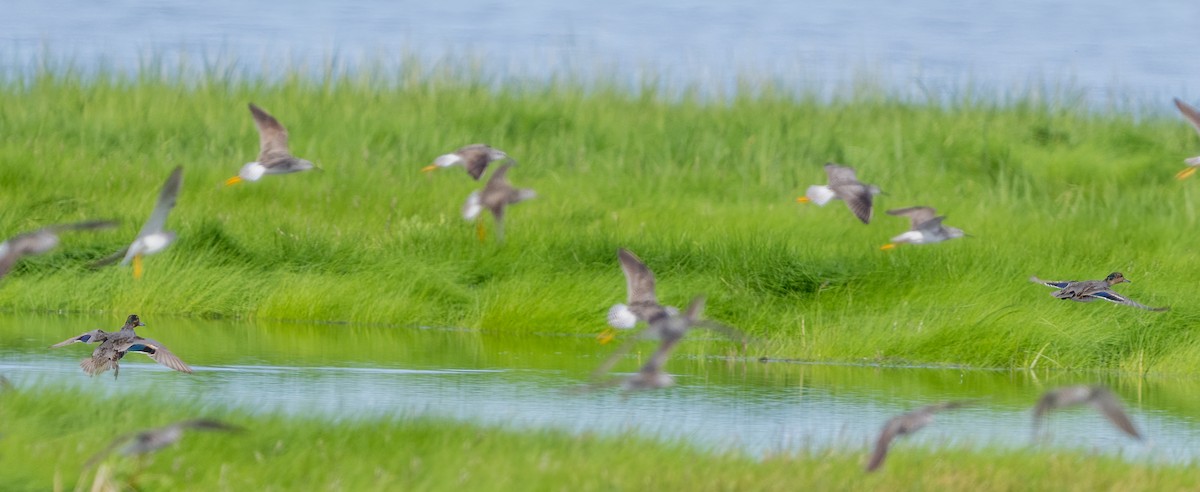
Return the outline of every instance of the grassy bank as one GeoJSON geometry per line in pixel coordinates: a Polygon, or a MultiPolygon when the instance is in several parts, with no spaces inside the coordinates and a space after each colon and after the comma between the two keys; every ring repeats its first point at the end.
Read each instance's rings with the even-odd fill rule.
{"type": "Polygon", "coordinates": [[[1190,289],[1200,280],[1192,239],[1200,181],[1176,182],[1170,177],[1200,145],[1191,128],[1169,113],[1141,119],[1033,97],[1001,104],[970,100],[951,103],[898,100],[867,89],[827,101],[760,91],[721,102],[556,83],[494,87],[466,78],[431,75],[379,79],[366,75],[315,80],[290,76],[273,83],[210,76],[186,80],[156,77],[79,79],[55,72],[0,84],[0,230],[10,234],[55,222],[112,217],[123,221],[119,230],[67,237],[58,252],[24,261],[0,285],[0,309],[111,311],[115,327],[127,312],[455,326],[512,332],[596,332],[609,305],[624,299],[624,283],[614,255],[618,246],[636,251],[658,275],[660,299],[678,306],[700,291],[709,295],[709,316],[747,330],[761,340],[751,355],[837,361],[947,363],[994,367],[1114,368],[1139,373],[1183,373],[1200,369],[1200,345],[1190,333],[1198,316],[1190,289]],[[470,142],[489,142],[521,160],[509,178],[541,195],[509,211],[507,245],[479,244],[458,209],[475,184],[458,168],[425,175],[417,171],[440,154],[470,142]],[[168,172],[177,164],[185,167],[183,192],[168,224],[181,235],[176,246],[147,260],[147,278],[134,282],[128,269],[87,270],[83,265],[121,247],[136,234],[168,172]],[[257,135],[245,104],[250,100],[269,110],[290,129],[292,150],[325,170],[225,188],[220,183],[257,154],[257,135]],[[792,202],[807,185],[825,181],[821,163],[846,162],[885,190],[872,225],[858,224],[840,202],[821,209],[792,202]],[[1134,281],[1117,289],[1144,304],[1173,306],[1169,313],[1148,313],[1116,305],[1056,302],[1026,278],[1099,278],[1118,270],[1134,281]],[[908,227],[905,220],[884,215],[881,210],[920,204],[933,206],[975,237],[933,246],[880,251],[878,247],[908,227]]]}
{"type": "Polygon", "coordinates": [[[918,490],[941,489],[1002,490],[1185,490],[1198,486],[1195,470],[1189,467],[1125,462],[1117,458],[1031,450],[935,452],[898,444],[881,472],[867,476],[860,471],[866,452],[802,453],[758,460],[739,455],[704,452],[682,444],[663,443],[632,436],[607,437],[485,427],[427,418],[400,418],[384,421],[347,421],[335,423],[206,409],[202,402],[164,401],[149,394],[132,404],[130,399],[109,399],[55,390],[34,393],[9,391],[0,395],[0,418],[5,422],[0,443],[0,477],[8,490],[70,490],[81,484],[86,491],[97,482],[122,487],[131,479],[146,489],[205,490],[791,490],[918,490]],[[243,433],[193,432],[147,461],[140,473],[134,460],[115,453],[91,469],[81,465],[119,434],[195,417],[197,413],[246,427],[243,433]]]}

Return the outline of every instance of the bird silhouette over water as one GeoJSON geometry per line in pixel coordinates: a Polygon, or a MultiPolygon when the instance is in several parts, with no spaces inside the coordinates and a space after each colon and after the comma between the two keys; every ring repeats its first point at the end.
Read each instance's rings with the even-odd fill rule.
{"type": "Polygon", "coordinates": [[[505,152],[485,144],[472,144],[460,148],[451,153],[438,156],[433,163],[421,169],[422,172],[429,172],[441,168],[445,168],[458,165],[463,166],[471,177],[478,181],[491,163],[502,160],[511,163],[516,163],[514,159],[505,152]]]}
{"type": "Polygon", "coordinates": [[[905,216],[910,218],[911,225],[910,230],[892,238],[889,243],[880,248],[884,250],[892,249],[901,244],[914,244],[914,245],[935,243],[966,236],[963,230],[943,225],[944,216],[937,216],[934,208],[922,206],[888,210],[886,214],[905,216]]]}
{"type": "Polygon", "coordinates": [[[116,223],[112,221],[87,221],[70,224],[51,225],[34,231],[17,235],[12,237],[0,244],[0,278],[4,277],[22,257],[26,256],[43,254],[57,247],[60,242],[59,233],[67,231],[92,230],[115,227],[116,223]]]}
{"type": "Polygon", "coordinates": [[[865,224],[869,223],[873,214],[873,196],[883,193],[878,186],[865,184],[857,179],[855,171],[852,167],[840,165],[833,163],[826,163],[824,168],[828,176],[828,185],[813,185],[808,187],[805,195],[795,199],[800,203],[812,203],[823,206],[831,200],[838,199],[843,200],[857,218],[865,224]]]}
{"type": "MultiPolygon", "coordinates": [[[[483,189],[470,194],[463,207],[463,217],[468,220],[477,220],[478,216],[483,209],[489,210],[494,218],[496,239],[498,243],[502,243],[504,239],[504,217],[508,206],[536,197],[534,190],[514,188],[505,176],[513,164],[505,163],[494,171],[483,189]]],[[[482,222],[477,222],[477,236],[481,242],[484,238],[484,227],[482,222]]]]}
{"type": "Polygon", "coordinates": [[[865,469],[868,473],[877,470],[883,463],[889,451],[891,443],[898,437],[914,433],[933,421],[935,414],[944,410],[955,409],[971,404],[971,400],[958,400],[928,405],[890,419],[884,426],[878,438],[870,459],[865,469]]]}
{"type": "Polygon", "coordinates": [[[1060,388],[1048,391],[1040,398],[1034,409],[1033,419],[1035,439],[1048,412],[1059,409],[1086,404],[1091,406],[1097,410],[1116,427],[1126,434],[1138,440],[1142,440],[1142,436],[1136,429],[1117,398],[1112,392],[1102,386],[1077,385],[1060,388]]]}
{"type": "Polygon", "coordinates": [[[153,211],[132,243],[125,248],[93,264],[93,268],[116,262],[119,258],[121,265],[133,264],[133,277],[141,278],[144,270],[143,263],[143,257],[157,253],[163,250],[175,241],[176,233],[172,231],[166,231],[165,226],[169,213],[175,206],[182,183],[182,166],[177,166],[172,172],[164,183],[161,189],[153,211]]]}
{"type": "Polygon", "coordinates": [[[1050,294],[1055,298],[1080,302],[1091,302],[1097,299],[1101,299],[1115,303],[1156,312],[1167,311],[1170,307],[1151,307],[1132,300],[1113,291],[1112,287],[1120,283],[1132,283],[1119,272],[1113,272],[1102,280],[1072,281],[1047,281],[1034,276],[1029,279],[1033,282],[1060,289],[1050,294]]]}
{"type": "Polygon", "coordinates": [[[264,110],[249,102],[248,107],[252,115],[260,137],[260,151],[256,161],[245,164],[239,171],[238,175],[225,180],[226,187],[245,181],[253,182],[261,179],[264,175],[285,174],[317,169],[312,162],[293,156],[290,151],[288,141],[288,132],[280,122],[264,110]]]}
{"type": "Polygon", "coordinates": [[[732,339],[739,341],[744,345],[748,339],[740,331],[712,321],[701,319],[705,302],[704,296],[696,296],[683,313],[664,311],[647,322],[648,326],[635,336],[631,337],[602,363],[593,373],[593,378],[603,377],[637,342],[647,339],[658,339],[661,343],[647,362],[633,375],[626,378],[613,379],[599,384],[599,386],[620,385],[625,391],[671,387],[674,383],[673,377],[664,370],[665,364],[675,347],[690,330],[701,328],[719,332],[732,339]]]}
{"type": "Polygon", "coordinates": [[[118,332],[108,332],[98,329],[86,332],[53,345],[53,349],[77,343],[100,343],[90,357],[82,360],[80,366],[87,375],[94,376],[110,369],[114,370],[114,378],[119,377],[119,361],[129,352],[143,353],[158,363],[180,372],[193,373],[191,368],[159,342],[138,336],[135,331],[136,327],[145,326],[137,315],[133,314],[128,317],[126,322],[118,332]]]}

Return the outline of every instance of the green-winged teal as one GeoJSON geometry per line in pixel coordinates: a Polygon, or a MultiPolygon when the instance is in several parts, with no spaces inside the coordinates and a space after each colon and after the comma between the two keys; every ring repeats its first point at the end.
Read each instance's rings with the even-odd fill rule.
{"type": "Polygon", "coordinates": [[[472,144],[460,148],[451,153],[438,156],[431,164],[421,169],[422,172],[429,172],[437,169],[459,165],[463,166],[471,177],[478,181],[491,163],[500,160],[504,160],[511,163],[516,161],[505,152],[485,144],[472,144]]]}
{"type": "Polygon", "coordinates": [[[878,186],[865,184],[859,181],[852,167],[839,165],[834,163],[825,163],[824,168],[828,176],[829,185],[813,185],[808,187],[805,195],[796,199],[796,202],[805,203],[811,202],[819,206],[823,206],[831,200],[840,199],[844,201],[855,216],[865,224],[869,223],[873,214],[873,196],[882,193],[878,186]]]}
{"type": "Polygon", "coordinates": [[[313,163],[307,160],[295,157],[290,152],[288,142],[288,132],[278,120],[256,105],[249,103],[248,107],[253,117],[260,136],[260,152],[256,161],[245,164],[239,171],[238,175],[225,180],[225,185],[229,186],[244,181],[257,181],[265,175],[292,173],[316,169],[313,163]]]}
{"type": "Polygon", "coordinates": [[[943,225],[944,216],[937,216],[934,207],[917,206],[885,211],[889,215],[909,217],[911,223],[910,230],[892,238],[889,243],[881,247],[884,251],[905,243],[914,245],[935,243],[966,236],[961,229],[943,225]]]}
{"type": "Polygon", "coordinates": [[[875,471],[883,464],[892,442],[895,438],[913,433],[932,422],[936,413],[946,410],[959,408],[973,403],[969,400],[959,400],[939,403],[925,406],[890,419],[885,425],[878,438],[870,459],[866,467],[867,472],[875,471]]]}
{"type": "MultiPolygon", "coordinates": [[[[514,188],[507,179],[506,174],[513,164],[505,163],[494,171],[483,189],[471,193],[464,205],[462,212],[465,219],[470,220],[476,220],[481,211],[486,208],[494,217],[496,240],[502,243],[504,239],[504,233],[503,220],[507,206],[521,202],[536,197],[534,190],[514,188]]],[[[484,237],[484,230],[482,222],[477,222],[477,236],[481,242],[484,237]]]]}
{"type": "Polygon", "coordinates": [[[126,455],[139,456],[159,450],[177,442],[182,438],[185,430],[219,431],[226,432],[241,432],[243,428],[210,419],[192,419],[171,424],[166,426],[122,435],[117,437],[104,449],[94,455],[85,463],[85,467],[93,465],[118,448],[126,455]]]}
{"type": "Polygon", "coordinates": [[[1113,393],[1103,386],[1077,385],[1050,390],[1043,394],[1035,407],[1033,418],[1035,438],[1046,414],[1053,410],[1085,404],[1090,405],[1100,412],[1114,425],[1122,431],[1135,439],[1142,440],[1142,436],[1136,429],[1117,398],[1113,393]]]}
{"type": "Polygon", "coordinates": [[[175,205],[182,184],[182,166],[176,166],[162,187],[160,193],[152,213],[141,229],[133,242],[125,248],[93,264],[94,268],[113,263],[120,259],[120,265],[133,264],[133,274],[135,278],[141,278],[143,273],[143,257],[160,252],[176,240],[176,232],[165,230],[165,223],[170,212],[175,205]]]}
{"type": "MultiPolygon", "coordinates": [[[[1174,102],[1176,106],[1190,124],[1200,133],[1200,112],[1194,107],[1175,97],[1174,102]]],[[[1195,173],[1200,164],[1200,156],[1195,156],[1184,160],[1188,167],[1176,174],[1177,179],[1185,179],[1195,173]]]]}
{"type": "Polygon", "coordinates": [[[1113,291],[1111,287],[1119,283],[1130,282],[1119,272],[1113,272],[1102,280],[1074,281],[1053,281],[1043,280],[1035,276],[1031,277],[1030,281],[1059,289],[1051,294],[1055,298],[1080,302],[1091,302],[1097,299],[1101,299],[1115,303],[1152,311],[1167,311],[1170,307],[1150,307],[1131,300],[1113,291]]]}
{"type": "Polygon", "coordinates": [[[91,230],[114,227],[117,223],[110,221],[88,221],[71,224],[65,224],[48,226],[37,230],[12,237],[0,244],[0,278],[6,275],[20,258],[25,256],[43,254],[58,246],[59,242],[59,233],[66,231],[79,230],[91,230]]]}
{"type": "Polygon", "coordinates": [[[53,345],[52,349],[78,343],[99,343],[100,345],[93,351],[92,356],[81,361],[80,365],[84,372],[91,376],[99,374],[110,369],[114,369],[114,378],[119,377],[119,361],[129,352],[139,352],[145,354],[158,363],[180,372],[193,373],[192,369],[160,343],[154,340],[141,337],[135,333],[135,328],[144,325],[136,314],[130,316],[118,332],[106,332],[102,330],[92,330],[53,345]]]}

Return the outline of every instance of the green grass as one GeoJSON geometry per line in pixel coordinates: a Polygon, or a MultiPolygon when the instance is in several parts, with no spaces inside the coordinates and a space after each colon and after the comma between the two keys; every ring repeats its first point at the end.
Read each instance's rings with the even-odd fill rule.
{"type": "Polygon", "coordinates": [[[1037,450],[925,450],[898,442],[881,472],[866,476],[861,470],[866,451],[804,451],[755,459],[739,454],[700,450],[681,443],[656,441],[633,435],[602,436],[569,434],[559,431],[488,427],[426,417],[400,417],[378,421],[348,420],[336,423],[208,408],[202,402],[166,401],[148,394],[138,398],[105,398],[62,390],[0,393],[0,421],[5,422],[0,442],[0,477],[7,490],[123,490],[131,479],[146,490],[806,490],[1191,490],[1200,485],[1194,467],[1146,463],[1084,453],[1037,450]],[[114,453],[91,469],[82,465],[117,435],[199,416],[221,419],[248,429],[238,434],[194,432],[148,459],[140,472],[132,459],[114,453]],[[91,489],[97,483],[111,488],[91,489]]]}
{"type": "Polygon", "coordinates": [[[116,324],[128,312],[209,317],[240,317],[466,327],[512,333],[592,333],[602,328],[605,310],[626,295],[614,250],[628,246],[658,274],[660,299],[679,306],[699,292],[709,295],[709,316],[748,331],[760,340],[752,354],[823,361],[948,364],[994,367],[1115,369],[1140,374],[1193,372],[1200,368],[1200,346],[1190,334],[1199,317],[1191,292],[1200,280],[1193,240],[1200,181],[1176,182],[1171,177],[1200,146],[1193,130],[1169,112],[1095,111],[1067,95],[1050,101],[1031,94],[1001,102],[966,96],[951,102],[897,98],[870,87],[848,90],[829,101],[762,87],[722,101],[573,81],[494,83],[469,73],[414,69],[396,73],[327,74],[323,79],[288,73],[271,82],[214,71],[187,78],[149,69],[137,76],[75,76],[70,69],[56,68],[0,83],[0,230],[12,234],[59,222],[105,217],[122,220],[118,231],[70,235],[55,253],[22,261],[0,286],[0,309],[20,312],[57,310],[111,313],[116,324]],[[474,141],[490,143],[520,159],[509,178],[541,195],[509,211],[507,244],[479,244],[458,211],[467,194],[478,186],[457,168],[426,175],[417,171],[440,154],[474,141]],[[177,245],[147,260],[147,277],[135,282],[126,268],[91,271],[83,266],[130,241],[151,209],[159,186],[176,164],[185,166],[183,193],[167,225],[181,234],[177,245]],[[294,152],[325,169],[224,189],[220,183],[257,154],[257,135],[245,105],[252,100],[287,124],[294,152]],[[793,203],[807,185],[825,181],[821,163],[846,163],[886,190],[871,226],[858,224],[840,202],[820,208],[793,203]],[[1057,302],[1026,278],[1099,279],[1118,270],[1134,281],[1117,289],[1146,304],[1173,306],[1170,313],[1148,313],[1116,305],[1057,302]],[[918,204],[935,206],[974,238],[883,253],[877,248],[908,225],[881,210],[918,204]]]}

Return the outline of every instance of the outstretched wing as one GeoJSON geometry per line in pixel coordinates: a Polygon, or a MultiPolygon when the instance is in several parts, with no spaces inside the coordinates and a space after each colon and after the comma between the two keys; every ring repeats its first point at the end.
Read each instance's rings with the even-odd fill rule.
{"type": "Polygon", "coordinates": [[[632,305],[648,303],[658,304],[655,293],[655,278],[653,272],[633,253],[621,247],[618,251],[619,261],[627,281],[628,304],[632,305]]]}
{"type": "Polygon", "coordinates": [[[1174,103],[1183,115],[1194,128],[1200,133],[1200,112],[1194,107],[1184,102],[1178,98],[1174,98],[1174,103]]]}
{"type": "Polygon", "coordinates": [[[1097,392],[1093,398],[1093,404],[1107,419],[1124,432],[1134,438],[1141,440],[1142,436],[1138,432],[1115,395],[1110,391],[1104,389],[1097,392]]]}
{"type": "Polygon", "coordinates": [[[92,330],[52,345],[51,348],[57,348],[77,343],[95,343],[103,341],[107,333],[102,330],[96,329],[98,330],[92,330]]]}
{"type": "Polygon", "coordinates": [[[891,443],[898,433],[900,425],[899,419],[902,417],[897,417],[888,421],[885,425],[878,438],[869,462],[866,467],[866,472],[871,472],[877,469],[881,466],[887,455],[891,443]]]}
{"type": "Polygon", "coordinates": [[[182,181],[182,166],[177,166],[165,182],[161,190],[154,209],[150,217],[139,232],[138,237],[143,237],[163,231],[169,213],[175,205],[182,181]]]}
{"type": "Polygon", "coordinates": [[[869,224],[873,214],[873,196],[868,187],[856,181],[852,183],[836,184],[831,183],[830,187],[847,205],[855,216],[865,224],[869,224]]]}
{"type": "Polygon", "coordinates": [[[1114,291],[1108,289],[1091,293],[1091,296],[1112,302],[1142,309],[1159,312],[1170,310],[1169,307],[1155,307],[1147,306],[1132,300],[1119,294],[1114,291]]]}
{"type": "Polygon", "coordinates": [[[832,163],[828,163],[823,165],[828,177],[830,186],[842,184],[847,184],[858,183],[855,171],[852,167],[839,165],[832,163]]]}
{"type": "Polygon", "coordinates": [[[916,229],[923,223],[936,217],[936,211],[934,208],[925,206],[916,206],[904,208],[887,210],[886,214],[897,216],[906,216],[910,218],[911,228],[916,229]]]}
{"type": "Polygon", "coordinates": [[[1056,281],[1044,280],[1039,278],[1035,276],[1031,276],[1030,279],[1031,282],[1042,284],[1051,287],[1061,289],[1066,288],[1070,284],[1076,281],[1056,281]]]}
{"type": "Polygon", "coordinates": [[[250,102],[248,106],[251,112],[260,135],[260,151],[258,159],[259,164],[269,162],[272,158],[276,158],[281,154],[285,156],[290,155],[288,144],[288,134],[285,128],[275,118],[265,111],[250,102]]]}
{"type": "Polygon", "coordinates": [[[119,352],[139,352],[145,354],[160,364],[180,372],[190,373],[194,372],[189,366],[176,356],[160,343],[154,340],[136,337],[132,340],[124,343],[116,347],[119,352]]]}

